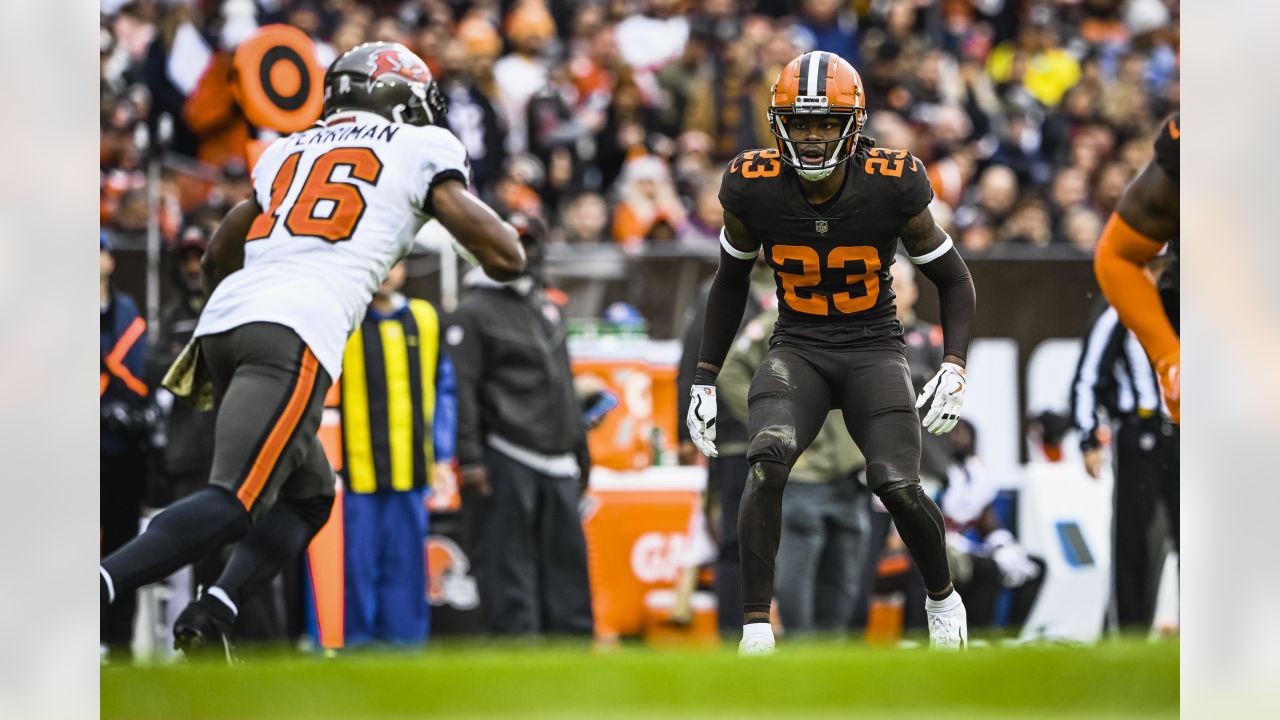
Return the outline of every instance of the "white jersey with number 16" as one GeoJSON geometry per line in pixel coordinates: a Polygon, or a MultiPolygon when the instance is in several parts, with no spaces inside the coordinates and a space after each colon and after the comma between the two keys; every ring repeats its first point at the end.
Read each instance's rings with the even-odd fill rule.
{"type": "Polygon", "coordinates": [[[466,149],[447,129],[398,124],[368,112],[337,113],[317,126],[276,141],[264,151],[253,172],[254,195],[263,213],[255,219],[246,238],[244,267],[222,280],[204,309],[195,332],[196,337],[219,333],[252,322],[275,322],[291,327],[315,354],[333,381],[339,378],[344,347],[391,266],[407,254],[420,227],[430,218],[429,194],[433,184],[449,178],[467,182],[466,149]]]}

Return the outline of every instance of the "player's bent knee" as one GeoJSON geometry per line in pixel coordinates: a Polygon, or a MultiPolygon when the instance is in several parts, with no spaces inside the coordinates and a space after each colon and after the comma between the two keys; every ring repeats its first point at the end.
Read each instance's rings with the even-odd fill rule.
{"type": "Polygon", "coordinates": [[[304,498],[281,500],[279,504],[286,504],[317,533],[328,520],[334,501],[334,495],[316,495],[304,498]]]}
{"type": "Polygon", "coordinates": [[[873,461],[868,463],[865,471],[868,488],[883,498],[884,494],[893,490],[919,484],[918,472],[881,461],[873,461]]]}
{"type": "Polygon", "coordinates": [[[903,482],[901,483],[894,483],[876,490],[876,494],[893,516],[902,513],[910,514],[920,509],[923,492],[918,482],[903,482]]]}
{"type": "Polygon", "coordinates": [[[747,460],[753,464],[760,462],[773,462],[782,464],[790,467],[798,453],[798,449],[794,427],[781,425],[771,425],[760,429],[751,438],[748,445],[747,460]]]}
{"type": "Polygon", "coordinates": [[[944,520],[936,505],[929,499],[918,481],[894,483],[875,492],[898,525],[900,533],[912,526],[901,524],[908,519],[922,519],[939,533],[943,532],[944,520]]]}
{"type": "Polygon", "coordinates": [[[789,467],[785,464],[768,460],[752,462],[748,474],[746,491],[751,493],[770,492],[782,492],[785,487],[789,473],[789,467]]]}
{"type": "Polygon", "coordinates": [[[221,486],[209,485],[175,503],[167,510],[156,516],[152,523],[158,529],[185,532],[192,526],[209,528],[224,542],[237,540],[248,532],[250,525],[249,513],[232,492],[221,486]]]}

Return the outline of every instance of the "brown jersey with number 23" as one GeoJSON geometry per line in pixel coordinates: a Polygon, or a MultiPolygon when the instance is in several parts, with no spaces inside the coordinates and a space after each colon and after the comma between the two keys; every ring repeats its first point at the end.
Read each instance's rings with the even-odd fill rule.
{"type": "Polygon", "coordinates": [[[780,160],[777,149],[745,151],[733,159],[725,170],[719,196],[723,208],[741,220],[753,238],[759,241],[768,264],[774,270],[780,314],[771,342],[836,349],[901,346],[902,329],[896,315],[889,265],[894,261],[903,225],[927,206],[933,196],[923,163],[906,151],[874,147],[865,137],[849,161],[843,186],[833,198],[820,205],[811,205],[802,194],[802,177],[780,160]]]}

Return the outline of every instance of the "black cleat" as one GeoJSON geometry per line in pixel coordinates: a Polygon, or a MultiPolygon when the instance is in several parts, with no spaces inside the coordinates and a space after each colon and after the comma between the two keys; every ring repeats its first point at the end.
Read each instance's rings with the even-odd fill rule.
{"type": "Polygon", "coordinates": [[[187,659],[200,658],[220,658],[231,664],[238,662],[231,643],[231,635],[236,617],[227,606],[219,600],[205,593],[186,607],[178,617],[173,628],[174,649],[181,652],[187,659]]]}

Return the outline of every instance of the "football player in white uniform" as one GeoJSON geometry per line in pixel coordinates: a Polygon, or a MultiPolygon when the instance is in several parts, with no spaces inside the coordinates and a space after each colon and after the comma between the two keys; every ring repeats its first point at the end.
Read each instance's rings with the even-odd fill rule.
{"type": "Polygon", "coordinates": [[[368,43],[337,58],[326,73],[323,118],[312,128],[275,141],[262,155],[253,172],[254,196],[233,208],[212,238],[204,263],[209,296],[188,351],[183,353],[188,389],[209,384],[218,411],[210,485],[155,516],[144,533],[103,560],[99,569],[102,606],[230,543],[241,541],[219,580],[180,615],[174,629],[176,647],[187,652],[206,647],[227,653],[238,603],[246,592],[269,580],[307,545],[328,518],[334,493],[333,474],[317,436],[326,392],[340,374],[344,346],[391,266],[408,254],[419,227],[435,216],[496,280],[513,280],[524,271],[524,253],[514,230],[467,190],[467,155],[461,143],[442,126],[446,104],[424,61],[397,43],[368,43]]]}

